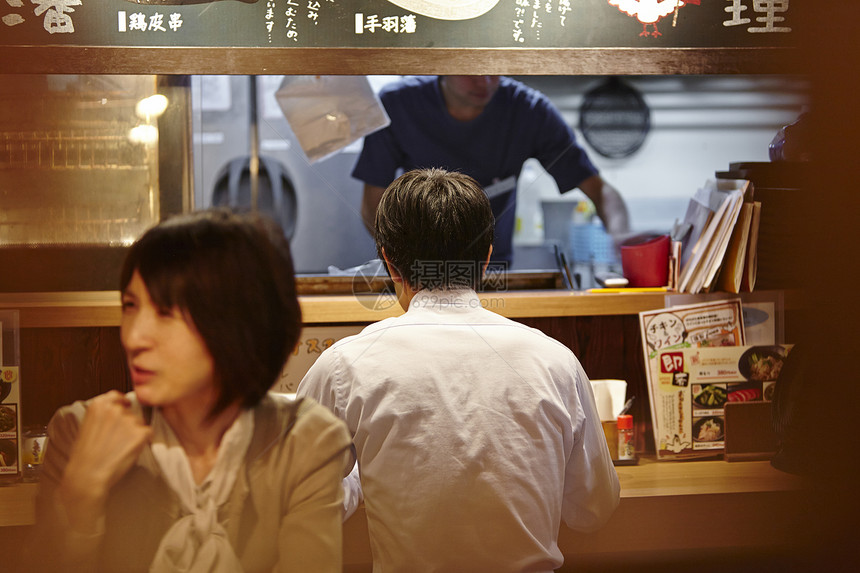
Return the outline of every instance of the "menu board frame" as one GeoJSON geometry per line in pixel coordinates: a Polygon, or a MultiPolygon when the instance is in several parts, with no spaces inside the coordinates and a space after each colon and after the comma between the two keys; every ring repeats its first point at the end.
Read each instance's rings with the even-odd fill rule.
{"type": "Polygon", "coordinates": [[[11,46],[0,49],[0,74],[100,74],[217,75],[249,74],[254,75],[292,75],[313,73],[322,75],[473,74],[477,71],[495,75],[607,75],[793,74],[798,72],[793,50],[788,48],[685,48],[667,49],[604,48],[500,49],[411,48],[238,48],[43,46],[11,46]]]}
{"type": "Polygon", "coordinates": [[[481,0],[482,8],[464,11],[456,1],[444,10],[430,8],[450,0],[366,0],[359,4],[345,0],[221,0],[37,0],[0,7],[0,73],[41,73],[263,74],[452,74],[463,73],[591,75],[622,74],[790,73],[794,65],[794,39],[803,25],[788,2],[756,3],[751,0],[702,1],[686,0],[655,22],[647,22],[630,6],[620,7],[618,0],[549,0],[540,3],[517,0],[481,0]]]}

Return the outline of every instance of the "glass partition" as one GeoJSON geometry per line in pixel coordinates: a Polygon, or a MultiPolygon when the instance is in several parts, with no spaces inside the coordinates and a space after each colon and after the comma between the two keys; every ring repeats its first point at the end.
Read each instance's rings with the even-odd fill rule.
{"type": "Polygon", "coordinates": [[[187,95],[181,78],[163,78],[152,75],[33,75],[5,75],[0,83],[0,262],[5,270],[2,290],[96,290],[115,287],[116,268],[124,249],[166,213],[180,211],[191,206],[189,130],[187,95]]]}

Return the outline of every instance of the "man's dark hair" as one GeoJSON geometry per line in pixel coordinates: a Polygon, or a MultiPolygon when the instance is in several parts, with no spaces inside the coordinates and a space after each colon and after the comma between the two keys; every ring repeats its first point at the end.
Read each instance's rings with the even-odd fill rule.
{"type": "Polygon", "coordinates": [[[297,298],[293,263],[288,242],[281,229],[274,221],[259,215],[234,213],[224,209],[212,209],[174,217],[148,230],[128,251],[120,277],[120,291],[125,291],[135,272],[139,273],[154,304],[166,309],[178,308],[192,323],[203,339],[212,357],[220,396],[209,415],[213,417],[237,400],[244,407],[254,407],[277,380],[289,354],[294,349],[301,331],[301,312],[297,298]]]}
{"type": "Polygon", "coordinates": [[[482,273],[494,236],[494,218],[488,198],[479,184],[472,178],[464,174],[437,169],[421,169],[405,173],[389,185],[382,197],[376,214],[375,233],[377,250],[381,258],[383,252],[395,269],[413,289],[436,288],[476,288],[480,286],[482,273]]]}

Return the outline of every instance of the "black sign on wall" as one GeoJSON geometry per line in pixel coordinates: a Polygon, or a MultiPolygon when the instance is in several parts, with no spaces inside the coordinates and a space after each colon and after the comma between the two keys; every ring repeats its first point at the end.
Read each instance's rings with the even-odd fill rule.
{"type": "Polygon", "coordinates": [[[57,45],[61,46],[220,47],[268,47],[557,48],[787,47],[790,43],[795,25],[788,0],[138,0],[8,0],[0,3],[0,46],[57,45]]]}

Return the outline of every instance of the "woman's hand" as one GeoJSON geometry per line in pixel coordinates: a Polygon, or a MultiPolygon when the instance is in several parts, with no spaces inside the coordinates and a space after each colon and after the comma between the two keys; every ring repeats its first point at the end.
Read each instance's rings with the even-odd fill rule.
{"type": "Polygon", "coordinates": [[[64,506],[71,526],[82,533],[93,533],[97,531],[99,522],[104,513],[104,507],[109,491],[132,467],[144,446],[151,438],[151,430],[131,409],[130,401],[120,392],[112,390],[91,400],[81,425],[80,432],[72,448],[63,478],[58,491],[59,498],[64,506]]]}

